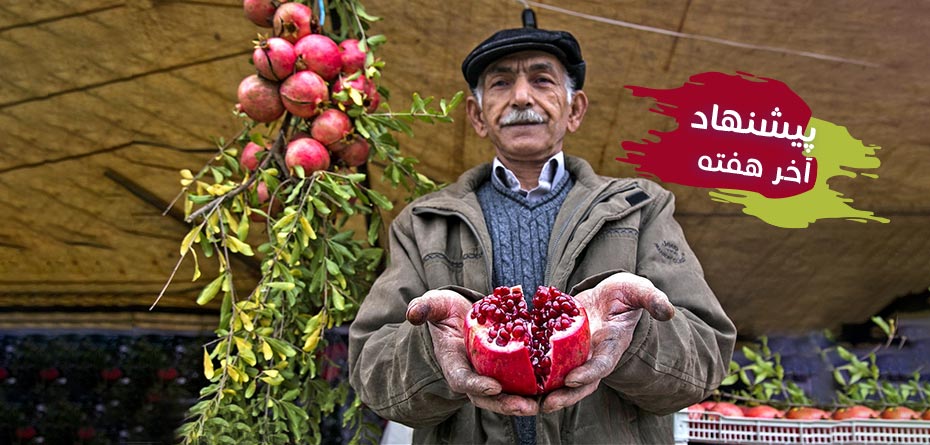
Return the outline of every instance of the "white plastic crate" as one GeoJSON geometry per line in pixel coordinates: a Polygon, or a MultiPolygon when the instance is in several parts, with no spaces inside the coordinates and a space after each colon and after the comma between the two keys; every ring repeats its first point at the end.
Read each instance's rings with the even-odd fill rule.
{"type": "Polygon", "coordinates": [[[800,420],[727,417],[714,412],[689,413],[686,409],[675,414],[674,436],[676,444],[702,443],[715,444],[866,444],[870,445],[889,444],[930,444],[930,421],[915,420],[897,421],[872,419],[836,421],[832,420],[800,420]]]}

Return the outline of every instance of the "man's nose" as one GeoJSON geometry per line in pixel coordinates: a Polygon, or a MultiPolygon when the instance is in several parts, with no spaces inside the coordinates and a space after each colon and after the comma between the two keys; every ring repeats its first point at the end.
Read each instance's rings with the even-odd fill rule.
{"type": "Polygon", "coordinates": [[[513,87],[512,106],[519,109],[524,109],[532,107],[532,91],[528,80],[524,77],[520,76],[516,80],[513,87]]]}

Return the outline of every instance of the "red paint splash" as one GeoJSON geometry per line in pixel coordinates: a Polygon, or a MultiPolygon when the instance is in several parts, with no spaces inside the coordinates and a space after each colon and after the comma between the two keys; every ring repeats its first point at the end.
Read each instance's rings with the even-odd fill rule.
{"type": "Polygon", "coordinates": [[[817,169],[816,159],[805,153],[804,142],[798,136],[816,136],[804,132],[811,117],[811,110],[802,99],[782,82],[745,73],[734,75],[711,72],[694,75],[680,88],[664,90],[625,85],[636,97],[653,97],[658,104],[651,111],[674,118],[678,126],[671,132],[648,131],[660,140],[625,141],[621,144],[627,156],[616,160],[637,165],[636,171],[645,176],[652,176],[662,181],[697,187],[743,190],[757,192],[768,198],[780,198],[797,195],[814,188],[817,169]],[[693,128],[691,124],[700,125],[702,120],[699,114],[703,114],[705,129],[693,128]],[[785,134],[789,137],[771,136],[774,121],[774,133],[785,134]],[[714,118],[714,105],[718,110],[714,118]],[[749,168],[750,163],[759,167],[749,168]]]}

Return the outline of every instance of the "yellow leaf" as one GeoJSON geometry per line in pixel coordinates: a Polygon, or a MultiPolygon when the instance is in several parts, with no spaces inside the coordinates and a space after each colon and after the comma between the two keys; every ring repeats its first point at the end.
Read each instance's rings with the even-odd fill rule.
{"type": "Polygon", "coordinates": [[[231,213],[227,208],[223,207],[222,210],[226,222],[229,226],[231,232],[238,233],[238,219],[233,217],[231,213]]]}
{"type": "Polygon", "coordinates": [[[300,215],[300,223],[304,231],[311,240],[316,240],[317,236],[314,230],[308,220],[302,215],[300,215]]]}
{"type": "Polygon", "coordinates": [[[272,369],[268,369],[263,371],[263,375],[258,378],[272,386],[277,386],[281,384],[284,380],[283,376],[281,376],[278,370],[272,369]]]}
{"type": "Polygon", "coordinates": [[[254,327],[250,316],[243,312],[239,312],[239,317],[242,322],[243,327],[246,331],[251,332],[254,330],[254,327]]]}
{"type": "Polygon", "coordinates": [[[266,361],[270,361],[273,357],[273,352],[270,346],[267,342],[263,341],[262,342],[262,346],[261,346],[263,356],[266,361]]]}
{"type": "Polygon", "coordinates": [[[190,251],[191,254],[194,261],[194,270],[192,280],[192,282],[198,280],[201,275],[198,258],[196,254],[196,251],[190,251]]]}
{"type": "Polygon", "coordinates": [[[246,256],[253,256],[254,254],[249,244],[245,243],[241,241],[235,236],[228,235],[224,238],[228,247],[229,246],[232,251],[241,253],[246,256]]]}
{"type": "Polygon", "coordinates": [[[193,179],[194,177],[192,173],[189,169],[181,169],[180,172],[181,177],[187,179],[193,179]]]}
{"type": "Polygon", "coordinates": [[[308,336],[303,347],[303,351],[308,352],[314,351],[318,344],[323,330],[321,325],[308,336]]]}
{"type": "Polygon", "coordinates": [[[241,378],[242,374],[240,373],[238,369],[231,365],[227,365],[226,367],[227,373],[232,380],[236,382],[242,382],[241,378]]]}
{"type": "Polygon", "coordinates": [[[205,377],[209,380],[213,378],[214,374],[214,369],[212,361],[209,354],[204,347],[204,355],[203,359],[204,373],[205,377]]]}
{"type": "Polygon", "coordinates": [[[198,242],[202,225],[198,225],[191,230],[183,239],[180,248],[180,253],[182,257],[188,252],[193,243],[198,242]]]}
{"type": "Polygon", "coordinates": [[[349,95],[352,100],[356,105],[361,106],[363,105],[363,99],[361,95],[360,91],[352,87],[349,91],[349,95]]]}

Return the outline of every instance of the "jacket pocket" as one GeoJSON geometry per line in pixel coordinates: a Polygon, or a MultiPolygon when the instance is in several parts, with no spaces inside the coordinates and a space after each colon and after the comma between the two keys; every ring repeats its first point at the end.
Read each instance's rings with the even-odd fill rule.
{"type": "Polygon", "coordinates": [[[607,222],[588,243],[575,262],[576,268],[572,273],[569,282],[573,285],[588,277],[600,274],[606,271],[616,270],[620,269],[635,273],[637,266],[637,259],[639,232],[637,228],[624,224],[624,220],[607,222]]]}

